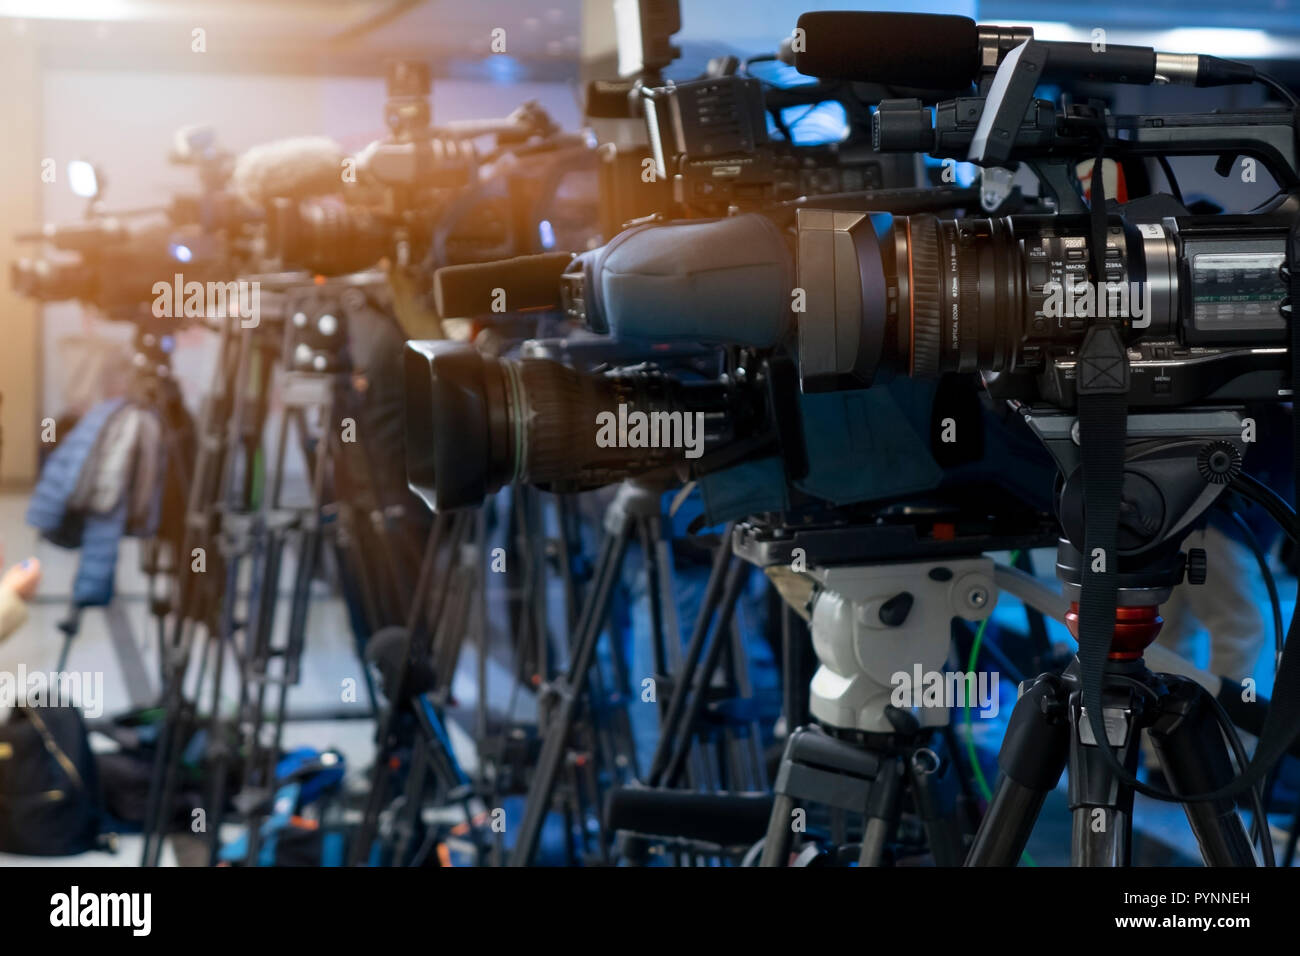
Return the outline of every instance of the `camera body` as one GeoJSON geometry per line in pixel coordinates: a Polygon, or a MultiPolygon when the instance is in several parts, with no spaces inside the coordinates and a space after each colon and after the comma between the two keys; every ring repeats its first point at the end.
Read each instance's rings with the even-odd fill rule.
{"type": "MultiPolygon", "coordinates": [[[[950,372],[980,372],[994,396],[1071,409],[1076,406],[1080,347],[1095,324],[1111,323],[1124,341],[1128,407],[1154,409],[1278,399],[1287,393],[1288,235],[1300,209],[1294,111],[1271,109],[1164,116],[1112,116],[1099,103],[1071,104],[1059,112],[1033,94],[1046,71],[1118,82],[1152,82],[1160,73],[1202,86],[1250,81],[1255,71],[1210,57],[1176,57],[1128,47],[1110,61],[1069,44],[1041,44],[1029,38],[1013,49],[974,95],[938,102],[933,112],[918,99],[883,101],[873,119],[873,141],[881,150],[922,151],[947,161],[961,157],[984,166],[1026,164],[1037,175],[1052,214],[990,218],[874,217],[862,212],[799,209],[797,227],[797,279],[809,307],[798,316],[801,382],[810,391],[863,387],[897,374],[930,377],[950,372]],[[1084,160],[1111,162],[1134,183],[1149,183],[1148,165],[1159,163],[1175,194],[1169,157],[1212,156],[1222,177],[1242,162],[1261,165],[1279,186],[1278,195],[1258,211],[1242,215],[1191,215],[1179,196],[1153,193],[1102,211],[1103,195],[1087,198],[1075,172],[1084,160]]],[[[1092,188],[1104,188],[1104,177],[1093,174],[1092,188]]]]}
{"type": "Polygon", "coordinates": [[[851,121],[849,138],[842,144],[812,146],[771,139],[767,131],[768,111],[801,104],[809,109],[838,96],[819,87],[765,90],[757,78],[723,74],[642,90],[643,106],[655,175],[672,183],[672,202],[680,209],[705,215],[722,214],[731,208],[749,210],[811,196],[860,193],[910,181],[910,165],[897,157],[877,155],[853,124],[856,106],[845,107],[851,121]]]}

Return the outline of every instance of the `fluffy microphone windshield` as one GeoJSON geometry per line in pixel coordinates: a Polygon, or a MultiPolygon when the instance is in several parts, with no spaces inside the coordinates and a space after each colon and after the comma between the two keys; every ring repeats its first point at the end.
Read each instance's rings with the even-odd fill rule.
{"type": "Polygon", "coordinates": [[[250,148],[237,159],[232,174],[232,186],[248,202],[261,206],[276,198],[299,199],[335,192],[341,188],[344,152],[336,142],[326,137],[300,137],[273,141],[250,148]]]}

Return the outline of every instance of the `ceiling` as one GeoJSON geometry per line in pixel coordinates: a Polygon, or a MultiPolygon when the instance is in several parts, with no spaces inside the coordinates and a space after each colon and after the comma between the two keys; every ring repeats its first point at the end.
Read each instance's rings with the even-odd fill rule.
{"type": "MultiPolygon", "coordinates": [[[[431,62],[435,75],[504,80],[573,80],[578,76],[583,0],[0,0],[0,37],[6,29],[39,44],[44,63],[65,68],[137,68],[146,63],[153,70],[311,73],[377,75],[389,57],[413,57],[431,62]],[[505,55],[492,51],[493,30],[504,30],[505,55]],[[203,30],[203,52],[196,52],[196,30],[203,30]]],[[[1156,33],[1196,35],[1170,38],[1180,47],[1237,56],[1295,60],[1300,56],[1300,0],[1143,0],[1098,0],[1082,7],[1072,0],[684,0],[680,44],[698,60],[724,50],[755,52],[772,49],[780,36],[787,35],[802,10],[849,7],[963,13],[987,22],[1033,22],[1049,27],[1108,25],[1113,42],[1154,42],[1156,33]]]]}
{"type": "Polygon", "coordinates": [[[568,79],[577,73],[581,0],[275,0],[0,0],[0,27],[39,44],[46,63],[66,67],[81,65],[97,68],[149,64],[152,69],[353,73],[380,73],[384,59],[409,56],[432,62],[436,75],[471,75],[506,71],[511,79],[568,79]],[[495,30],[505,46],[504,55],[492,49],[495,30]]]}

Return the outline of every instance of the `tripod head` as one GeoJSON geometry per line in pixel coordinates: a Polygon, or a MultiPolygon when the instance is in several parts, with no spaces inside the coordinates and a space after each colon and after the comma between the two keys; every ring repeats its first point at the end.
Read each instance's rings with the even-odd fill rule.
{"type": "MultiPolygon", "coordinates": [[[[1207,570],[1202,549],[1181,550],[1186,536],[1232,480],[1240,474],[1250,428],[1241,408],[1190,408],[1128,417],[1117,554],[1118,599],[1115,630],[1110,659],[1133,660],[1158,636],[1161,622],[1156,610],[1180,583],[1204,584],[1207,570]]],[[[1076,418],[1066,412],[1033,410],[1025,413],[1028,422],[1056,460],[1062,476],[1057,502],[1063,534],[1058,543],[1057,572],[1071,606],[1066,622],[1076,636],[1085,562],[1105,561],[1105,556],[1084,554],[1084,481],[1076,418]]]]}
{"type": "MultiPolygon", "coordinates": [[[[874,520],[803,528],[781,528],[749,522],[737,526],[732,538],[735,553],[763,567],[786,602],[809,623],[814,649],[821,665],[811,681],[810,712],[822,725],[835,730],[884,735],[899,733],[899,711],[910,712],[921,729],[947,725],[948,701],[942,693],[935,701],[921,691],[948,679],[939,673],[949,653],[952,620],[980,621],[991,615],[997,596],[993,562],[984,552],[1045,546],[1053,537],[1046,524],[1030,519],[1019,527],[991,526],[976,513],[955,513],[915,503],[887,506],[874,520]]],[[[951,675],[964,681],[959,688],[969,696],[973,684],[966,675],[951,675]]]]}

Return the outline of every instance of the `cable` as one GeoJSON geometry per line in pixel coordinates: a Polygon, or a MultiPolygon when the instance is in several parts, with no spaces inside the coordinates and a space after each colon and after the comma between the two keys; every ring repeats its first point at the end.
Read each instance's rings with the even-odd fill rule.
{"type": "MultiPolygon", "coordinates": [[[[973,726],[969,697],[967,694],[963,708],[966,731],[966,749],[976,783],[986,803],[992,801],[992,791],[982,771],[974,741],[973,726]]],[[[975,675],[980,650],[986,629],[992,615],[983,619],[976,630],[968,660],[967,673],[975,675]]],[[[1027,866],[1036,867],[1036,863],[1026,850],[1022,854],[1022,859],[1027,866]]],[[[1014,564],[1020,552],[1018,550],[1011,552],[1010,563],[1014,564]]]]}
{"type": "Polygon", "coordinates": [[[1271,75],[1261,71],[1256,70],[1256,79],[1262,84],[1281,95],[1293,108],[1300,109],[1300,100],[1287,86],[1271,75]]]}
{"type": "MultiPolygon", "coordinates": [[[[970,701],[966,699],[963,706],[964,720],[967,732],[966,746],[976,782],[984,799],[989,802],[992,798],[992,791],[983,773],[976,751],[973,734],[973,719],[971,714],[970,701]]],[[[975,674],[979,652],[988,623],[989,617],[980,622],[976,631],[968,661],[967,670],[968,674],[975,674]]]]}
{"type": "Polygon", "coordinates": [[[1229,482],[1228,487],[1265,508],[1278,524],[1284,533],[1294,542],[1300,544],[1300,528],[1295,511],[1289,503],[1274,491],[1253,477],[1243,472],[1229,482]]]}
{"type": "MultiPolygon", "coordinates": [[[[1214,715],[1220,731],[1231,749],[1238,764],[1239,770],[1243,770],[1249,761],[1243,744],[1225,709],[1213,695],[1207,693],[1203,696],[1214,706],[1214,715]]],[[[1266,866],[1276,866],[1271,837],[1267,837],[1267,819],[1263,811],[1263,804],[1259,786],[1250,787],[1253,807],[1252,844],[1258,835],[1266,866]]],[[[1160,704],[1161,698],[1155,690],[1133,677],[1112,673],[1113,679],[1136,688],[1160,704]]]]}
{"type": "MultiPolygon", "coordinates": [[[[1258,831],[1265,867],[1276,867],[1274,848],[1262,798],[1261,785],[1250,787],[1255,820],[1252,829],[1258,831]]],[[[1236,729],[1222,705],[1213,695],[1205,695],[1213,705],[1216,718],[1224,735],[1233,751],[1240,773],[1244,771],[1249,762],[1244,746],[1236,729]]]]}
{"type": "Polygon", "coordinates": [[[1170,188],[1172,195],[1180,206],[1186,208],[1181,190],[1173,171],[1168,157],[1162,154],[1156,158],[1159,164],[1170,188]]]}

